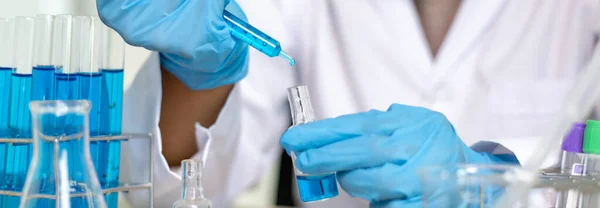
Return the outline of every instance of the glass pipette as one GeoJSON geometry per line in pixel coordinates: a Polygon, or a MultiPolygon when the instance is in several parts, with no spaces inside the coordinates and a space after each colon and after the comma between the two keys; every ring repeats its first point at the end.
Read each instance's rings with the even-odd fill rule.
{"type": "Polygon", "coordinates": [[[263,53],[268,56],[271,57],[279,56],[289,61],[290,65],[295,65],[295,60],[281,49],[280,43],[266,34],[232,14],[225,10],[223,16],[230,28],[231,35],[239,39],[263,53]]]}

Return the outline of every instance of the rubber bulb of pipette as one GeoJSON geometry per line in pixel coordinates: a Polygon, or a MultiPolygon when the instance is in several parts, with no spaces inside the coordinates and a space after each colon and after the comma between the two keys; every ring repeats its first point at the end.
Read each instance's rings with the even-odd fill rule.
{"type": "Polygon", "coordinates": [[[287,54],[283,51],[281,51],[279,55],[281,57],[287,60],[288,62],[289,60],[290,65],[293,66],[295,65],[295,61],[294,58],[293,58],[287,54]]]}

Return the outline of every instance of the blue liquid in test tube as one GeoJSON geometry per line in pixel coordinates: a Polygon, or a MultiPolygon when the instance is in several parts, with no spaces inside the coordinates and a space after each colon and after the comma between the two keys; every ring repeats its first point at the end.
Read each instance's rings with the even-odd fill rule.
{"type": "MultiPolygon", "coordinates": [[[[13,47],[14,19],[0,18],[0,138],[10,138],[9,126],[10,100],[11,75],[14,64],[12,53],[14,53],[13,47]]],[[[0,141],[0,190],[6,190],[6,186],[5,169],[8,144],[0,141]]],[[[0,207],[2,207],[5,196],[0,195],[0,207]]]]}
{"type": "MultiPolygon", "coordinates": [[[[100,32],[101,41],[99,45],[101,49],[100,59],[100,63],[103,80],[102,87],[102,102],[107,108],[107,112],[101,115],[101,120],[107,121],[107,126],[103,125],[101,130],[104,134],[114,136],[121,135],[122,121],[124,64],[124,55],[125,43],[118,33],[102,24],[97,27],[100,32]]],[[[121,151],[121,141],[117,140],[106,142],[100,142],[99,149],[105,153],[101,159],[106,161],[96,165],[98,175],[102,188],[111,188],[119,186],[120,155],[121,151]]],[[[104,196],[108,207],[116,207],[118,203],[118,193],[111,193],[104,196]]]]}
{"type": "Polygon", "coordinates": [[[278,56],[288,61],[291,66],[295,65],[295,60],[290,56],[283,51],[279,42],[246,22],[225,10],[223,15],[226,22],[230,28],[230,32],[232,36],[244,42],[253,47],[259,51],[270,57],[278,56]]]}
{"type": "MultiPolygon", "coordinates": [[[[0,67],[0,137],[5,138],[10,138],[9,129],[8,122],[9,124],[10,100],[11,78],[12,68],[4,67],[0,67]]],[[[0,190],[6,190],[5,180],[6,182],[5,173],[5,168],[7,152],[6,153],[8,144],[4,143],[0,143],[0,190]]],[[[2,204],[2,200],[5,196],[0,196],[0,207],[2,204]]]]}
{"type": "MultiPolygon", "coordinates": [[[[11,137],[31,140],[31,117],[28,105],[31,98],[32,66],[32,59],[34,19],[29,17],[17,17],[15,20],[15,32],[14,63],[14,67],[11,76],[9,119],[8,125],[11,137]]],[[[5,190],[21,192],[24,184],[32,152],[32,143],[14,143],[12,144],[7,144],[4,181],[5,185],[5,190]]],[[[3,198],[1,207],[18,207],[20,201],[20,197],[12,196],[7,196],[3,198]]]]}
{"type": "MultiPolygon", "coordinates": [[[[12,72],[11,81],[11,96],[9,122],[9,127],[14,138],[31,139],[31,116],[28,108],[28,104],[31,99],[31,83],[32,79],[31,74],[21,74],[12,72]]],[[[7,184],[7,190],[21,192],[24,184],[32,152],[32,144],[15,144],[8,144],[7,148],[5,181],[7,184]]],[[[4,198],[2,207],[17,207],[20,201],[20,197],[11,197],[13,196],[4,198]]]]}
{"type": "MultiPolygon", "coordinates": [[[[106,98],[104,102],[108,103],[108,131],[110,135],[121,135],[122,117],[123,91],[123,83],[124,69],[119,69],[115,70],[111,69],[103,69],[102,72],[104,79],[103,89],[106,89],[106,98]]],[[[118,186],[118,179],[120,164],[120,141],[110,141],[109,146],[106,150],[108,153],[108,160],[105,166],[100,166],[101,173],[106,175],[104,183],[101,182],[102,185],[106,185],[108,187],[114,187],[118,186]]]]}
{"type": "Polygon", "coordinates": [[[44,65],[38,66],[33,67],[32,76],[32,91],[31,100],[50,100],[54,99],[55,73],[54,71],[55,67],[53,66],[44,65]]]}

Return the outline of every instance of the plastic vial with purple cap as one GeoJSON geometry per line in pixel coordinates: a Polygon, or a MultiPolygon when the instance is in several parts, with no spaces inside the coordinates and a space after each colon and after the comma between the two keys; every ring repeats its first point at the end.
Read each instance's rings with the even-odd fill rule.
{"type": "MultiPolygon", "coordinates": [[[[562,148],[561,174],[565,175],[580,176],[584,174],[585,155],[582,148],[583,144],[584,135],[586,124],[582,123],[575,123],[572,127],[569,133],[563,141],[562,148]]],[[[579,207],[577,206],[580,202],[580,194],[576,191],[571,190],[569,191],[563,191],[558,193],[556,203],[556,207],[579,207]]]]}

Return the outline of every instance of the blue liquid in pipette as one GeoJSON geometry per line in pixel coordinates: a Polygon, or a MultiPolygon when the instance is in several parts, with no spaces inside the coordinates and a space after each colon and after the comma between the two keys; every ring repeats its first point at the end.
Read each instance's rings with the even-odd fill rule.
{"type": "Polygon", "coordinates": [[[296,176],[301,201],[306,202],[310,202],[322,200],[334,197],[338,195],[338,191],[335,174],[328,174],[324,175],[316,175],[300,176],[296,176]]]}
{"type": "MultiPolygon", "coordinates": [[[[10,138],[8,123],[9,123],[10,104],[10,100],[11,78],[12,68],[6,67],[0,67],[0,137],[5,138],[10,138]]],[[[5,178],[6,152],[8,144],[4,143],[0,143],[0,190],[6,189],[5,178]]],[[[0,195],[0,207],[1,207],[4,196],[0,195]]]]}
{"type": "MultiPolygon", "coordinates": [[[[124,69],[107,69],[102,71],[103,77],[103,90],[105,95],[103,99],[108,105],[108,112],[107,116],[108,124],[108,128],[105,132],[109,132],[110,135],[120,135],[122,126],[123,85],[124,69]]],[[[109,188],[116,187],[120,184],[118,179],[120,166],[120,157],[121,141],[110,141],[106,149],[103,146],[100,150],[108,153],[108,159],[104,165],[99,164],[98,170],[100,181],[102,188],[109,188]]],[[[105,196],[108,207],[116,207],[118,202],[118,193],[112,193],[105,196]]]]}
{"type": "MultiPolygon", "coordinates": [[[[11,76],[11,93],[10,104],[9,127],[11,133],[11,137],[29,139],[31,138],[31,118],[28,104],[31,98],[31,86],[32,78],[31,74],[19,74],[13,73],[11,76]]],[[[26,177],[27,171],[31,157],[32,151],[32,144],[15,144],[7,144],[6,165],[4,180],[7,185],[6,190],[13,191],[22,191],[26,177]]],[[[20,197],[7,196],[3,199],[3,203],[1,207],[18,207],[20,201],[20,197]]]]}
{"type": "Polygon", "coordinates": [[[266,34],[239,18],[225,10],[223,15],[226,22],[230,28],[231,35],[253,47],[259,51],[270,57],[279,56],[289,61],[290,65],[295,65],[295,60],[290,56],[283,52],[280,43],[278,41],[266,34]]]}
{"type": "Polygon", "coordinates": [[[53,100],[54,98],[55,77],[54,66],[37,66],[33,67],[32,74],[32,83],[31,100],[53,100]]]}

